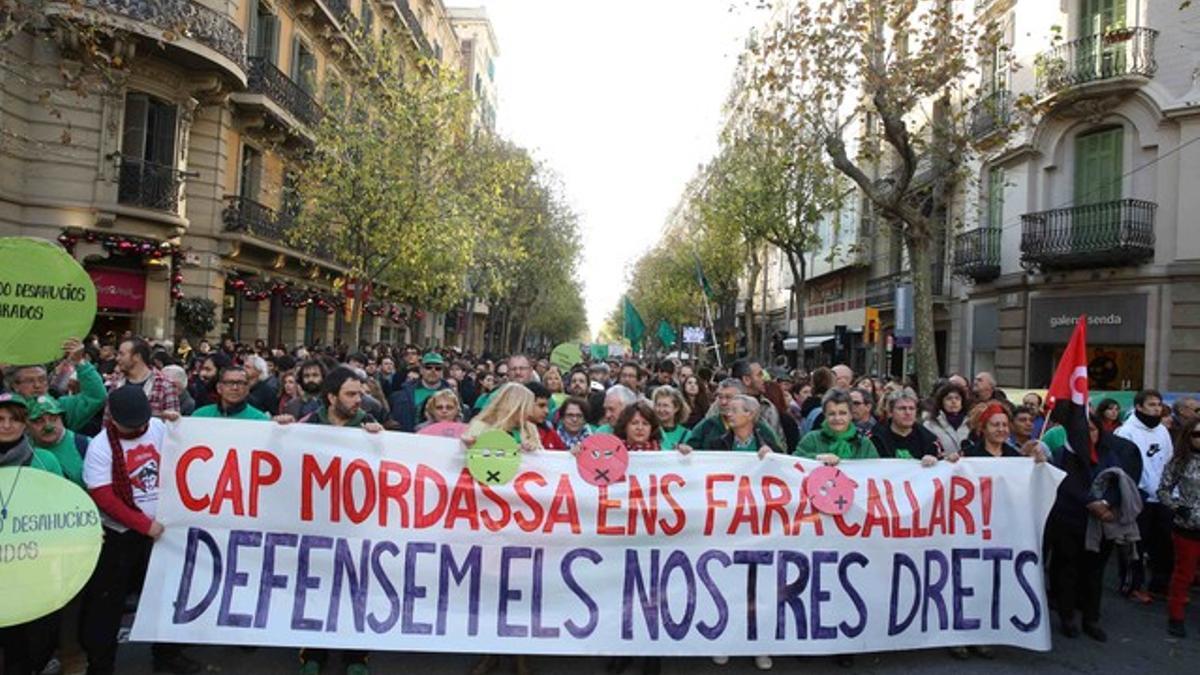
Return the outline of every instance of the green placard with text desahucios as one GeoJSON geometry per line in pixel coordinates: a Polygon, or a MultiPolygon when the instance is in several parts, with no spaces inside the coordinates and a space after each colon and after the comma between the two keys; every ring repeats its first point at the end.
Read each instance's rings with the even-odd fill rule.
{"type": "Polygon", "coordinates": [[[93,324],[97,303],[94,283],[80,264],[58,244],[47,240],[21,237],[0,238],[0,363],[23,365],[46,363],[60,356],[64,342],[72,338],[83,338],[93,324]]]}
{"type": "Polygon", "coordinates": [[[89,495],[73,483],[54,474],[26,466],[0,468],[0,500],[4,505],[0,526],[0,618],[0,627],[22,624],[44,616],[63,607],[80,592],[91,576],[99,557],[103,536],[97,508],[89,495]]]}

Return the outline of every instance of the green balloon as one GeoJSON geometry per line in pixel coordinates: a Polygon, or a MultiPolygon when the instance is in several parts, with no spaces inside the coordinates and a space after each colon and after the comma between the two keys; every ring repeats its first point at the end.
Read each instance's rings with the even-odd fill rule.
{"type": "Polygon", "coordinates": [[[48,472],[29,468],[0,467],[0,496],[7,505],[7,517],[0,520],[0,598],[0,627],[22,624],[44,616],[63,607],[80,592],[89,579],[98,561],[103,539],[99,513],[92,499],[74,483],[48,472]]]}
{"type": "Polygon", "coordinates": [[[22,237],[0,238],[0,362],[21,365],[45,363],[62,356],[62,343],[71,338],[82,338],[92,326],[97,306],[95,286],[86,271],[60,245],[47,240],[22,237]]]}
{"type": "Polygon", "coordinates": [[[521,462],[521,451],[519,445],[513,437],[502,431],[495,430],[482,433],[467,452],[467,470],[479,482],[488,485],[500,485],[510,483],[519,470],[521,462]]]}

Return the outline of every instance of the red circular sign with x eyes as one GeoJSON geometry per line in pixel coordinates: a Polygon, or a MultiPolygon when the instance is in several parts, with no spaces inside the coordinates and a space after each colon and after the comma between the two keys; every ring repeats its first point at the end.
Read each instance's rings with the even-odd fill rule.
{"type": "Polygon", "coordinates": [[[629,456],[627,448],[619,438],[610,434],[594,434],[583,440],[576,458],[578,471],[582,479],[595,486],[606,486],[624,480],[629,462],[629,456]]]}
{"type": "Polygon", "coordinates": [[[848,512],[853,504],[857,483],[836,467],[823,466],[816,469],[805,478],[804,489],[806,496],[817,510],[828,515],[843,515],[848,512]]]}

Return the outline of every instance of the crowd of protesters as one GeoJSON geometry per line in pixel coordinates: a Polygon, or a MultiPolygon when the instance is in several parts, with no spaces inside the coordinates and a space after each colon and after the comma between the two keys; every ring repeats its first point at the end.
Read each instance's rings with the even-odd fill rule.
{"type": "MultiPolygon", "coordinates": [[[[63,610],[28,624],[0,629],[5,673],[58,673],[72,657],[86,660],[89,675],[114,673],[119,634],[129,598],[140,590],[152,542],[164,532],[156,518],[158,457],[167,423],[184,416],[359,427],[367,433],[412,432],[440,422],[467,422],[464,441],[494,429],[510,434],[527,450],[575,450],[592,433],[616,434],[631,451],[736,451],[803,456],[829,464],[875,458],[910,460],[927,467],[968,457],[1022,457],[1052,463],[1067,472],[1045,530],[1049,594],[1063,636],[1107,641],[1100,614],[1103,572],[1116,550],[1123,596],[1144,604],[1166,597],[1169,634],[1184,637],[1184,609],[1200,556],[1200,401],[1182,396],[1169,408],[1156,390],[1140,391],[1128,412],[1113,400],[1100,401],[1089,414],[1089,448],[1072,448],[1055,413],[1048,416],[1037,393],[1010,403],[988,372],[968,378],[954,373],[921,394],[902,381],[857,375],[846,364],[804,372],[765,367],[752,359],[737,360],[724,370],[675,361],[587,361],[566,369],[521,353],[503,358],[380,344],[351,350],[238,344],[233,340],[165,345],[128,335],[109,341],[68,342],[58,364],[7,366],[0,401],[0,464],[58,473],[89,491],[103,517],[104,543],[97,568],[82,594],[63,610]]],[[[205,668],[176,645],[156,644],[152,650],[154,672],[197,673],[205,668]]],[[[301,650],[300,673],[320,673],[332,656],[325,650],[301,650]]],[[[338,655],[345,673],[366,675],[368,653],[347,650],[338,655]]],[[[994,657],[987,645],[950,650],[954,658],[994,657]]],[[[496,667],[500,658],[485,655],[471,671],[481,675],[496,667]]],[[[659,673],[661,659],[642,659],[642,673],[659,673]]],[[[633,661],[619,658],[610,661],[609,672],[627,671],[633,661]]],[[[515,656],[517,672],[529,672],[529,659],[515,656]]],[[[772,668],[769,655],[754,658],[757,669],[772,668]]]]}

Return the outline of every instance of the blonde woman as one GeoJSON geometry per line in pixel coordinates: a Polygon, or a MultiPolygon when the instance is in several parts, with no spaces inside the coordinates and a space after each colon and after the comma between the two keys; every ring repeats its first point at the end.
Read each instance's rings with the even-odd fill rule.
{"type": "Polygon", "coordinates": [[[461,422],[461,405],[458,397],[453,389],[442,389],[431,395],[426,401],[424,407],[424,421],[415,428],[417,432],[430,425],[441,422],[461,422]]]}
{"type": "Polygon", "coordinates": [[[471,445],[482,433],[493,430],[499,430],[509,434],[520,443],[523,450],[532,451],[542,448],[539,434],[535,426],[528,421],[530,411],[535,403],[534,393],[520,383],[507,383],[498,389],[484,408],[472,420],[463,438],[464,444],[471,445]]]}
{"type": "Polygon", "coordinates": [[[682,392],[669,384],[655,388],[653,396],[653,406],[657,419],[661,426],[662,437],[661,444],[663,450],[673,450],[687,435],[689,430],[684,424],[691,414],[690,408],[682,392]]]}

